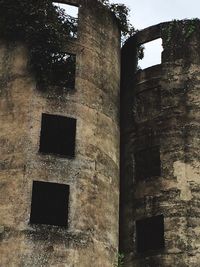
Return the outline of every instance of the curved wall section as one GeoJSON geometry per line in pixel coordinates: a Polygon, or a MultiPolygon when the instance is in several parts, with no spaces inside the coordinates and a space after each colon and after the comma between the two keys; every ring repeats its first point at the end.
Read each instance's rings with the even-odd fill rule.
{"type": "Polygon", "coordinates": [[[199,181],[199,111],[200,101],[199,90],[200,68],[200,54],[199,21],[166,22],[146,29],[138,33],[126,43],[122,50],[121,122],[121,205],[120,228],[120,250],[125,253],[125,266],[181,266],[196,266],[200,263],[199,244],[199,226],[200,216],[198,207],[200,186],[199,181]],[[163,42],[162,64],[136,72],[136,52],[139,45],[157,38],[162,38],[163,42]],[[192,24],[194,30],[190,31],[192,24]]]}
{"type": "Polygon", "coordinates": [[[0,73],[1,77],[0,100],[0,123],[1,127],[0,140],[1,147],[0,164],[0,212],[0,266],[45,266],[92,267],[97,266],[110,267],[114,265],[118,249],[119,181],[119,107],[120,53],[120,34],[116,20],[113,15],[98,2],[92,1],[58,1],[64,3],[79,4],[79,15],[78,38],[67,40],[62,52],[72,53],[76,55],[76,66],[75,89],[68,91],[61,88],[50,88],[44,91],[37,89],[34,79],[27,69],[28,50],[20,43],[10,44],[1,41],[0,50],[0,73]],[[62,147],[69,135],[76,148],[66,155],[61,148],[51,148],[51,142],[56,141],[62,147]],[[55,128],[63,132],[65,137],[54,132],[55,128]],[[52,206],[48,212],[45,208],[50,202],[52,206]],[[65,227],[47,225],[52,224],[57,224],[65,227]],[[60,212],[65,214],[60,217],[60,212]]]}

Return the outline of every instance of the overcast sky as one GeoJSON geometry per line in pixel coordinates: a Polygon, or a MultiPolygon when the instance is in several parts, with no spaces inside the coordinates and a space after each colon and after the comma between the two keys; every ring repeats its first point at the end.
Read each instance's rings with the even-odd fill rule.
{"type": "MultiPolygon", "coordinates": [[[[200,0],[110,0],[110,2],[117,3],[123,3],[129,7],[131,11],[130,14],[130,21],[136,29],[142,29],[147,27],[161,22],[168,21],[175,19],[196,18],[200,18],[200,0]]],[[[162,47],[161,40],[157,40],[149,43],[145,46],[145,56],[143,60],[138,62],[142,69],[152,65],[159,64],[161,60],[161,55],[162,47]]]]}
{"type": "MultiPolygon", "coordinates": [[[[130,20],[136,29],[142,29],[147,27],[161,22],[168,21],[175,19],[196,18],[200,18],[200,0],[118,0],[110,0],[114,3],[123,3],[127,5],[131,9],[130,16],[130,20]]],[[[142,69],[147,67],[153,65],[160,63],[160,56],[162,48],[161,43],[161,39],[153,42],[146,45],[145,48],[145,56],[143,60],[138,63],[142,69]]]]}
{"type": "Polygon", "coordinates": [[[176,19],[193,18],[200,17],[200,0],[118,0],[111,0],[112,2],[117,3],[123,3],[127,5],[131,10],[130,19],[132,23],[137,29],[141,29],[161,22],[176,19]]]}

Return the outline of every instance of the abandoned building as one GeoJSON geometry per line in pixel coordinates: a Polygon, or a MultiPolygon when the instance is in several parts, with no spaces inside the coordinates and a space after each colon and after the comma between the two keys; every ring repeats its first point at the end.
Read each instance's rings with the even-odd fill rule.
{"type": "Polygon", "coordinates": [[[0,42],[0,180],[0,267],[117,267],[117,253],[124,254],[123,264],[119,267],[200,267],[200,176],[199,157],[200,143],[199,139],[200,97],[200,40],[199,21],[182,21],[162,23],[140,31],[132,37],[120,48],[120,31],[115,17],[96,0],[63,0],[59,2],[78,7],[78,33],[68,40],[62,52],[66,54],[66,62],[73,62],[74,70],[69,77],[65,87],[58,90],[59,84],[48,90],[38,90],[36,81],[27,67],[28,59],[28,48],[21,42],[0,42]],[[158,38],[162,39],[163,48],[161,64],[142,70],[137,69],[137,55],[139,46],[158,38]]]}

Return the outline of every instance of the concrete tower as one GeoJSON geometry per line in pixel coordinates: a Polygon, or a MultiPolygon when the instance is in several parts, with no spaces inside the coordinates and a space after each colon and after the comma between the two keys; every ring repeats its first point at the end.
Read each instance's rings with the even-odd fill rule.
{"type": "Polygon", "coordinates": [[[122,76],[121,107],[121,198],[120,250],[126,254],[125,267],[156,267],[160,266],[165,267],[197,267],[200,263],[200,215],[199,211],[200,197],[200,168],[199,153],[200,141],[199,136],[200,79],[200,21],[190,20],[186,21],[164,23],[153,26],[138,32],[135,37],[131,38],[122,49],[122,76]],[[162,38],[163,45],[162,60],[161,64],[136,72],[138,46],[158,38],[162,38]]]}
{"type": "Polygon", "coordinates": [[[27,69],[28,51],[24,45],[19,43],[6,43],[2,40],[0,44],[0,123],[1,127],[0,136],[0,235],[0,266],[5,267],[61,266],[72,267],[110,267],[114,265],[118,249],[119,157],[119,109],[120,53],[120,33],[116,20],[113,15],[96,0],[67,0],[61,2],[79,7],[78,37],[67,41],[62,52],[73,54],[76,58],[76,72],[74,89],[68,90],[50,88],[45,91],[38,90],[34,78],[27,69]]]}

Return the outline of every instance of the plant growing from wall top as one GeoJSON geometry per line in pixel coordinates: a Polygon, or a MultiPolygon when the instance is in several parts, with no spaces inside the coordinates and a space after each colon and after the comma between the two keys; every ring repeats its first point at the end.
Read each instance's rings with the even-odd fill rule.
{"type": "Polygon", "coordinates": [[[136,31],[132,24],[130,23],[129,18],[130,9],[125,5],[123,4],[110,3],[109,0],[102,0],[103,5],[105,6],[114,13],[118,21],[122,36],[122,44],[131,36],[136,33],[136,31]]]}
{"type": "Polygon", "coordinates": [[[25,42],[28,48],[30,57],[30,66],[35,75],[38,85],[47,86],[51,81],[53,66],[59,62],[64,61],[64,58],[57,53],[62,50],[62,46],[64,41],[64,37],[69,34],[69,24],[65,17],[63,12],[58,7],[54,6],[50,0],[37,0],[33,1],[29,0],[0,0],[0,34],[1,38],[11,41],[21,41],[25,42]]]}
{"type": "MultiPolygon", "coordinates": [[[[121,31],[121,44],[123,45],[129,37],[133,36],[137,31],[130,22],[129,20],[129,16],[130,10],[126,5],[122,4],[110,3],[110,1],[108,0],[102,0],[103,5],[107,7],[111,12],[113,12],[119,23],[119,27],[121,31]]],[[[138,47],[137,56],[138,59],[142,59],[144,56],[144,46],[142,45],[138,47]]]]}
{"type": "MultiPolygon", "coordinates": [[[[37,84],[42,85],[42,88],[52,84],[52,74],[55,70],[56,65],[62,66],[61,65],[66,63],[66,56],[59,53],[62,49],[64,41],[66,43],[66,37],[70,37],[74,36],[77,29],[75,24],[71,22],[65,14],[63,10],[53,5],[51,0],[0,0],[0,37],[6,40],[17,41],[23,41],[27,45],[30,57],[29,63],[31,69],[34,73],[37,81],[37,84]]],[[[115,4],[111,4],[106,0],[102,3],[107,6],[116,16],[118,18],[123,40],[135,32],[134,28],[131,25],[128,20],[129,9],[125,5],[115,4]]],[[[68,60],[67,64],[71,64],[72,71],[74,74],[74,64],[73,60],[68,60]]]]}
{"type": "MultiPolygon", "coordinates": [[[[173,20],[169,23],[163,27],[162,31],[163,33],[163,37],[164,37],[167,44],[168,44],[173,40],[181,40],[183,43],[191,37],[196,30],[198,30],[199,25],[198,22],[200,22],[200,20],[197,18],[193,18],[195,19],[186,20],[188,19],[180,20],[173,20]]],[[[176,43],[175,41],[174,43],[176,43]]]]}

